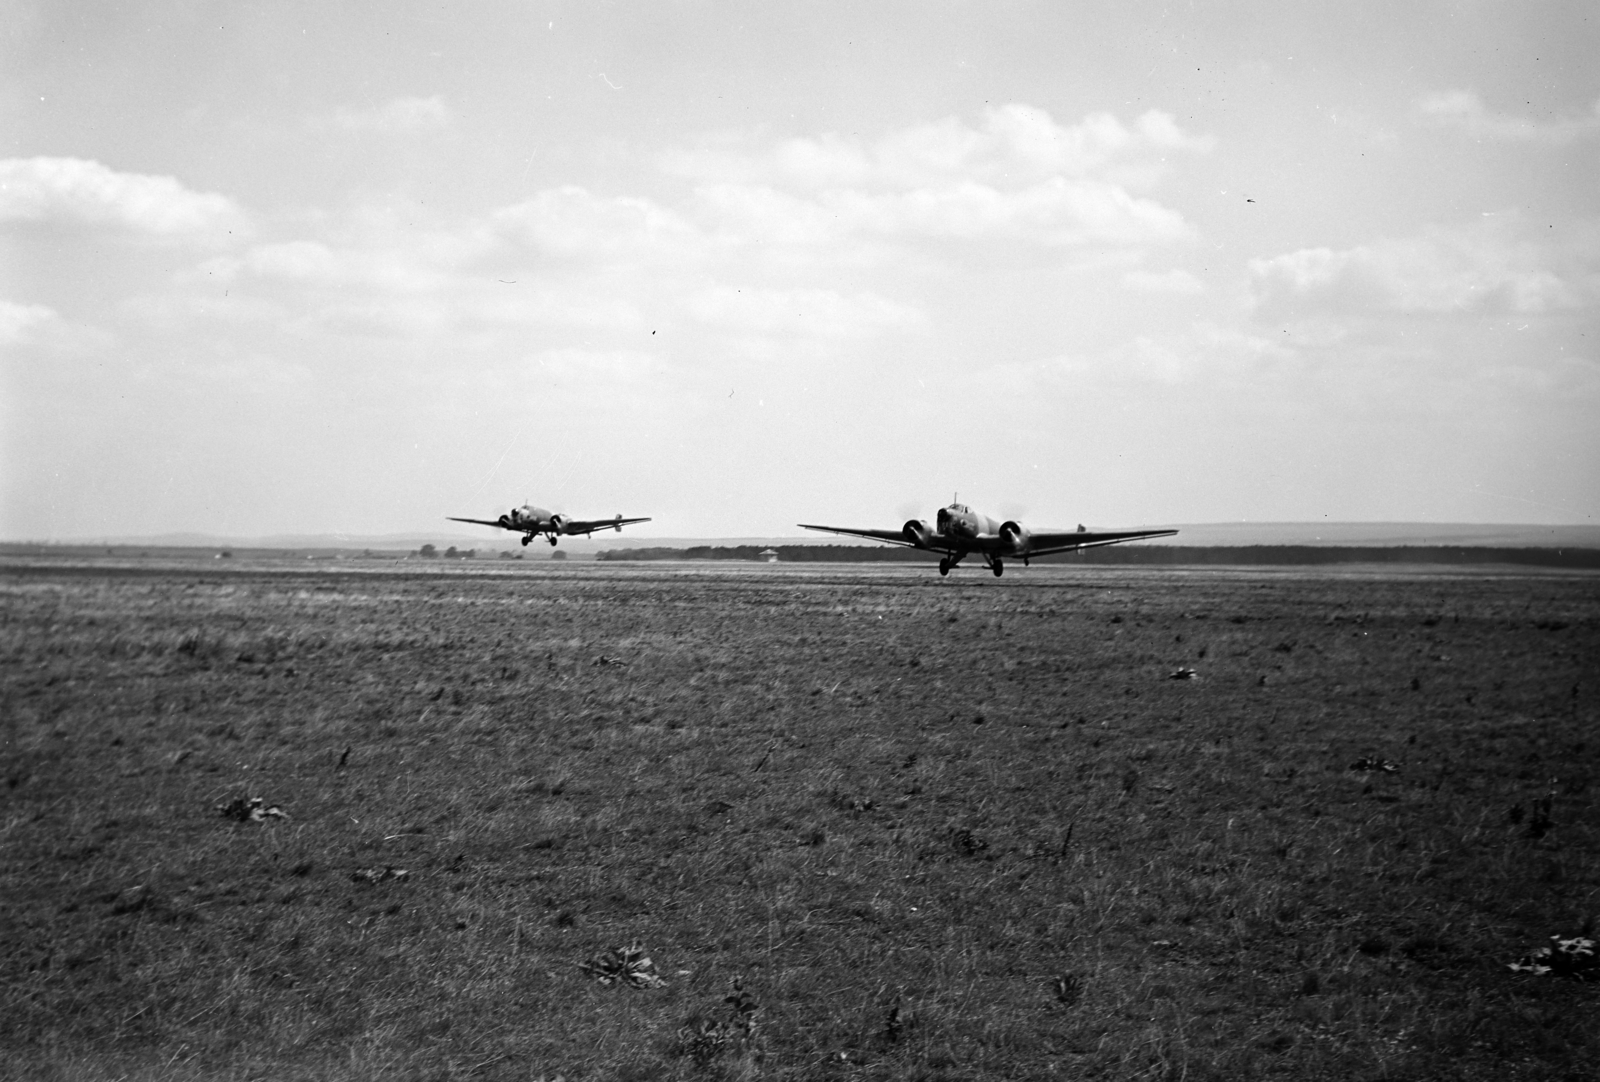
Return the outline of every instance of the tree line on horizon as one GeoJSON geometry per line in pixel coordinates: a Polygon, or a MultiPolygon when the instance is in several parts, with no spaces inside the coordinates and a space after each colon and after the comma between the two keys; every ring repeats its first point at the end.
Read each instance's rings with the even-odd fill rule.
{"type": "MultiPolygon", "coordinates": [[[[1034,562],[1050,564],[1077,563],[1100,565],[1319,565],[1349,563],[1418,563],[1464,565],[1511,564],[1568,568],[1600,568],[1600,549],[1569,548],[1438,546],[1339,546],[1265,545],[1243,546],[1116,545],[1032,558],[1034,562]]],[[[643,561],[698,560],[763,562],[768,548],[778,553],[778,563],[929,562],[937,554],[900,546],[804,545],[754,546],[756,545],[628,548],[604,550],[595,555],[598,561],[643,561]]],[[[974,567],[982,560],[973,555],[974,567]]]]}

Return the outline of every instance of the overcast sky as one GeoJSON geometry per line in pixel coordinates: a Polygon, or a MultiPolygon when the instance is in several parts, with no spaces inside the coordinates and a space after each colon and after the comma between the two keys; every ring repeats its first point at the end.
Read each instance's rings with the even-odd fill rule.
{"type": "Polygon", "coordinates": [[[446,514],[491,517],[524,500],[580,516],[654,515],[634,536],[796,535],[796,521],[889,527],[952,498],[1042,527],[1236,521],[1600,522],[1600,14],[1593,2],[1299,4],[957,3],[58,3],[9,0],[0,44],[0,537],[42,539],[194,530],[232,535],[433,530],[446,514]]]}

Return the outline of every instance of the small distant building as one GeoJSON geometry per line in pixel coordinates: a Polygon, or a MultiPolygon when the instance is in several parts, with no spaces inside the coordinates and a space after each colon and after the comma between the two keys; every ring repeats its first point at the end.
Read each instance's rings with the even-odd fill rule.
{"type": "Polygon", "coordinates": [[[766,562],[771,563],[775,563],[779,561],[779,552],[771,547],[759,553],[759,557],[766,562]]]}

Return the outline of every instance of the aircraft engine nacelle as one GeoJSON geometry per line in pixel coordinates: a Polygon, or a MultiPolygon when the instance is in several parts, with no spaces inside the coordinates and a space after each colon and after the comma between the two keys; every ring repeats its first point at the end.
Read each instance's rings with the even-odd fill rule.
{"type": "Polygon", "coordinates": [[[562,532],[567,521],[563,515],[555,514],[548,521],[553,532],[558,533],[562,532]]]}
{"type": "Polygon", "coordinates": [[[1025,555],[1031,546],[1028,531],[1016,521],[1007,521],[1001,525],[999,532],[1000,537],[1008,552],[1012,555],[1025,555]]]}
{"type": "Polygon", "coordinates": [[[910,542],[921,547],[926,547],[930,533],[927,523],[921,520],[907,520],[902,529],[902,534],[910,542]]]}
{"type": "Polygon", "coordinates": [[[513,529],[515,526],[511,515],[504,514],[498,517],[498,525],[503,529],[513,529]]]}

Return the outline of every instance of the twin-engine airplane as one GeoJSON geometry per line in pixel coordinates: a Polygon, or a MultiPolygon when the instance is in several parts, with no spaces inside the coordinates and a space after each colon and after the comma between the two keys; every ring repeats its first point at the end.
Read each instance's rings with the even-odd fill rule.
{"type": "Polygon", "coordinates": [[[494,520],[448,517],[448,520],[490,526],[522,533],[521,544],[526,547],[535,536],[544,535],[551,546],[556,546],[559,536],[588,536],[597,530],[612,529],[619,532],[623,526],[652,520],[647,517],[623,518],[620,514],[609,520],[577,520],[530,505],[523,505],[494,520]]]}
{"type": "Polygon", "coordinates": [[[997,578],[1003,574],[1005,557],[1018,557],[1027,565],[1031,557],[1175,534],[1177,530],[1090,532],[1080,525],[1076,531],[1031,532],[1016,521],[999,522],[973,511],[965,504],[953,503],[937,512],[935,530],[930,531],[925,520],[910,520],[898,531],[841,528],[798,523],[802,528],[861,537],[944,554],[939,561],[940,575],[948,575],[968,553],[979,553],[997,578]]]}

